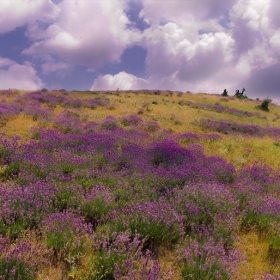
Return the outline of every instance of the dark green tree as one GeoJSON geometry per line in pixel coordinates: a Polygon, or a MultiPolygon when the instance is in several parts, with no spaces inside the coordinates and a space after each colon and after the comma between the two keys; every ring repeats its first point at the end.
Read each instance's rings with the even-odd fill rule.
{"type": "Polygon", "coordinates": [[[265,99],[264,99],[260,106],[260,109],[264,111],[269,111],[269,107],[268,109],[269,104],[273,101],[271,99],[267,98],[265,99]]]}
{"type": "Polygon", "coordinates": [[[245,88],[243,88],[241,93],[240,91],[239,93],[239,90],[236,90],[236,92],[235,96],[238,98],[243,99],[248,97],[243,93],[245,92],[245,88]]]}
{"type": "Polygon", "coordinates": [[[222,96],[228,96],[228,92],[227,89],[224,89],[223,94],[222,92],[222,96]]]}

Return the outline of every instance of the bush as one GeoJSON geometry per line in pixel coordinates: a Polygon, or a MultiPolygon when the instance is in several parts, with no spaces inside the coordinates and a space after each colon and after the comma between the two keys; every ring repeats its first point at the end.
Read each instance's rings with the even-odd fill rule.
{"type": "Polygon", "coordinates": [[[228,96],[228,92],[225,88],[222,94],[222,96],[228,96]]]}
{"type": "Polygon", "coordinates": [[[149,202],[141,201],[137,203],[132,203],[124,208],[121,213],[112,212],[111,216],[113,220],[111,223],[111,232],[115,231],[120,232],[130,228],[131,233],[135,235],[137,233],[146,238],[145,245],[150,250],[156,253],[160,245],[164,244],[167,245],[171,245],[177,243],[183,233],[182,216],[177,214],[173,207],[174,206],[162,197],[157,201],[149,202]]]}
{"type": "Polygon", "coordinates": [[[236,90],[235,98],[236,97],[240,99],[247,99],[247,96],[243,93],[245,92],[245,88],[243,88],[241,93],[240,91],[239,93],[239,90],[236,90]]]}
{"type": "Polygon", "coordinates": [[[71,258],[78,259],[85,250],[86,234],[91,232],[92,230],[90,225],[85,224],[83,217],[77,217],[72,211],[65,212],[59,213],[55,213],[51,214],[42,222],[43,226],[43,230],[45,237],[45,243],[47,247],[53,250],[53,263],[56,264],[61,261],[63,261],[67,258],[71,258]]]}
{"type": "Polygon", "coordinates": [[[81,204],[81,213],[85,218],[85,222],[90,222],[93,226],[97,226],[101,219],[104,218],[111,208],[111,204],[113,203],[113,199],[110,192],[108,188],[101,185],[96,186],[90,190],[85,191],[83,200],[81,204]]]}
{"type": "Polygon", "coordinates": [[[45,184],[47,183],[37,182],[28,185],[22,188],[17,185],[13,184],[0,184],[0,197],[4,200],[0,201],[0,224],[2,220],[4,226],[3,234],[6,230],[12,238],[16,238],[21,231],[28,228],[36,228],[40,223],[44,216],[51,211],[51,206],[56,190],[54,186],[45,184]]]}
{"type": "Polygon", "coordinates": [[[27,232],[23,235],[19,236],[19,239],[12,243],[10,239],[7,237],[4,238],[0,237],[0,279],[7,280],[29,280],[36,279],[37,272],[44,266],[48,265],[47,257],[49,252],[45,247],[40,244],[37,244],[36,239],[36,235],[30,232],[27,232]]]}
{"type": "Polygon", "coordinates": [[[199,280],[203,279],[212,280],[220,279],[225,280],[230,279],[231,272],[229,268],[229,264],[235,261],[234,257],[228,256],[227,252],[223,246],[223,242],[221,241],[217,243],[211,237],[205,242],[201,244],[194,240],[184,249],[180,252],[179,250],[179,260],[183,263],[182,274],[182,279],[190,279],[199,280]]]}
{"type": "Polygon", "coordinates": [[[127,274],[130,267],[125,264],[131,261],[139,260],[142,254],[141,252],[143,248],[143,242],[141,239],[139,234],[136,234],[134,238],[131,238],[131,232],[127,231],[118,233],[114,232],[108,236],[105,242],[103,233],[100,238],[97,235],[96,245],[99,250],[97,257],[94,259],[91,274],[87,279],[94,279],[98,280],[105,279],[120,279],[115,277],[114,273],[116,267],[119,275],[123,275],[127,274]],[[109,244],[108,240],[112,240],[109,244]]]}
{"type": "Polygon", "coordinates": [[[269,110],[268,105],[269,107],[269,104],[273,101],[271,99],[267,98],[264,100],[263,101],[259,107],[261,110],[266,111],[268,112],[269,110]]]}

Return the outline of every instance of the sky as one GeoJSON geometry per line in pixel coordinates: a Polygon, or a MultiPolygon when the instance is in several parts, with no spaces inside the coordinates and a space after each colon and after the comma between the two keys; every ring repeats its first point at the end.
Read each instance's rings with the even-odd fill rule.
{"type": "Polygon", "coordinates": [[[237,89],[246,88],[245,94],[252,98],[268,98],[280,102],[280,0],[0,0],[0,89],[9,89],[36,90],[41,88],[75,90],[133,90],[150,89],[173,90],[209,93],[222,93],[225,87],[230,95],[234,95],[237,89]]]}

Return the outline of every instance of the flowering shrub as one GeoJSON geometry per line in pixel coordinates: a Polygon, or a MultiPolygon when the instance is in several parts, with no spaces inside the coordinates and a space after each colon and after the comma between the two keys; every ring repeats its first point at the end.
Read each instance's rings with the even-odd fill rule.
{"type": "Polygon", "coordinates": [[[102,129],[109,130],[113,130],[117,128],[118,127],[116,118],[115,118],[111,116],[107,116],[105,120],[103,122],[101,126],[102,129]]]}
{"type": "Polygon", "coordinates": [[[152,261],[151,257],[151,253],[148,249],[145,254],[142,254],[142,257],[138,266],[138,268],[134,260],[131,258],[126,261],[125,261],[123,265],[118,265],[116,262],[115,265],[114,278],[117,279],[132,279],[151,280],[149,279],[158,280],[171,280],[172,278],[172,272],[171,270],[163,271],[161,266],[158,261],[152,261]]]}
{"type": "Polygon", "coordinates": [[[137,125],[141,123],[142,123],[142,119],[136,115],[131,115],[127,117],[123,117],[121,120],[121,122],[124,126],[137,125]]]}
{"type": "MultiPolygon", "coordinates": [[[[30,100],[38,101],[38,102],[47,104],[50,106],[55,106],[59,104],[64,101],[64,98],[50,93],[43,93],[39,91],[35,92],[28,93],[26,96],[22,97],[28,100],[32,99],[30,100]]],[[[23,98],[21,97],[20,96],[18,100],[20,100],[23,98]]]]}
{"type": "Polygon", "coordinates": [[[175,243],[179,240],[183,233],[182,216],[177,214],[173,206],[162,197],[157,201],[145,202],[147,201],[142,201],[128,205],[120,212],[113,211],[110,216],[111,231],[122,231],[129,228],[133,234],[139,233],[142,236],[147,237],[146,244],[150,249],[157,251],[159,244],[168,243],[170,244],[175,243]]]}
{"type": "Polygon", "coordinates": [[[190,240],[188,247],[178,252],[179,256],[179,260],[183,263],[182,276],[183,279],[194,279],[198,280],[205,279],[224,279],[222,280],[230,279],[230,266],[235,259],[228,256],[227,252],[223,246],[222,240],[219,242],[215,242],[215,240],[211,237],[201,244],[194,240],[190,240]]]}
{"type": "Polygon", "coordinates": [[[3,124],[14,116],[18,115],[21,111],[22,109],[21,105],[15,102],[0,102],[0,122],[3,124]]]}
{"type": "Polygon", "coordinates": [[[172,200],[178,213],[184,217],[183,222],[186,233],[192,236],[196,236],[198,232],[205,231],[212,236],[216,240],[224,239],[225,244],[223,245],[228,246],[233,243],[232,234],[239,228],[239,223],[235,218],[240,215],[239,210],[239,204],[236,196],[231,193],[224,185],[218,184],[196,184],[187,186],[182,189],[178,189],[174,191],[174,196],[172,200]]]}
{"type": "Polygon", "coordinates": [[[0,279],[19,280],[29,280],[36,278],[38,270],[44,266],[49,265],[47,258],[49,253],[47,249],[41,244],[34,244],[34,234],[31,233],[26,236],[20,236],[21,238],[13,245],[8,237],[2,238],[0,235],[0,250],[1,254],[0,259],[0,279]]]}
{"type": "Polygon", "coordinates": [[[10,89],[6,90],[3,90],[1,91],[2,95],[8,95],[6,96],[13,95],[14,94],[12,90],[10,89]]]}
{"type": "MultiPolygon", "coordinates": [[[[129,274],[131,268],[128,264],[132,261],[140,260],[142,255],[143,243],[138,233],[131,239],[131,234],[128,230],[123,232],[113,232],[108,236],[108,240],[104,239],[104,236],[98,237],[100,236],[96,235],[95,246],[98,251],[98,253],[93,263],[93,269],[91,273],[91,279],[121,279],[122,276],[129,274]]],[[[133,269],[133,262],[132,267],[133,269]]]]}
{"type": "Polygon", "coordinates": [[[28,185],[22,188],[15,184],[11,184],[3,183],[0,184],[0,216],[1,218],[0,223],[3,223],[4,227],[2,229],[4,234],[8,232],[13,237],[17,237],[20,232],[25,229],[30,228],[37,228],[41,221],[47,213],[51,213],[51,204],[54,199],[56,191],[56,187],[42,182],[36,182],[36,183],[28,185]]]}
{"type": "Polygon", "coordinates": [[[209,119],[202,119],[200,120],[200,124],[203,128],[208,129],[209,129],[225,134],[242,134],[252,136],[262,137],[266,135],[273,136],[273,137],[278,136],[280,135],[280,129],[276,127],[260,127],[259,125],[255,125],[241,124],[234,122],[230,121],[226,121],[209,119]]]}
{"type": "Polygon", "coordinates": [[[42,232],[44,233],[45,243],[47,247],[53,250],[53,263],[64,261],[67,257],[78,258],[84,253],[86,244],[86,234],[92,232],[91,226],[85,223],[83,218],[76,216],[73,212],[69,211],[63,211],[65,212],[55,213],[49,214],[47,218],[42,221],[42,232]]]}
{"type": "Polygon", "coordinates": [[[92,225],[97,226],[98,223],[101,222],[101,219],[104,218],[111,208],[111,204],[113,203],[113,199],[110,191],[106,187],[99,185],[98,185],[89,190],[85,191],[81,205],[81,213],[85,218],[86,222],[90,222],[92,225]]]}
{"type": "MultiPolygon", "coordinates": [[[[252,112],[240,110],[239,109],[226,107],[222,105],[218,104],[211,104],[197,103],[189,102],[185,104],[188,105],[193,108],[204,109],[213,111],[221,113],[226,113],[238,116],[243,116],[250,117],[255,116],[261,118],[265,118],[265,116],[262,116],[260,113],[256,112],[252,112]]],[[[222,98],[219,100],[224,101],[228,101],[231,99],[227,98],[222,98]]],[[[184,105],[184,101],[183,103],[181,100],[180,105],[184,105]]]]}
{"type": "Polygon", "coordinates": [[[196,142],[198,141],[200,137],[197,135],[193,133],[187,132],[186,133],[182,133],[175,136],[175,139],[179,141],[180,144],[186,144],[196,142]]]}
{"type": "Polygon", "coordinates": [[[29,102],[25,107],[24,105],[23,113],[27,115],[32,116],[34,121],[40,120],[41,121],[51,121],[51,119],[53,115],[53,110],[50,108],[42,108],[39,102],[29,102]]]}
{"type": "Polygon", "coordinates": [[[79,132],[83,131],[83,127],[81,121],[78,116],[77,116],[72,112],[68,111],[64,111],[57,116],[56,117],[54,121],[55,125],[59,128],[64,132],[66,133],[73,132],[79,132]]]}
{"type": "Polygon", "coordinates": [[[148,131],[153,132],[158,130],[159,128],[159,126],[157,122],[153,121],[150,121],[145,124],[147,132],[148,131]]]}
{"type": "Polygon", "coordinates": [[[164,141],[164,142],[153,144],[155,145],[151,148],[150,153],[152,157],[152,163],[157,166],[162,166],[166,167],[172,165],[181,165],[186,161],[192,161],[193,159],[192,155],[191,154],[188,150],[182,148],[176,143],[172,141],[164,141]]]}

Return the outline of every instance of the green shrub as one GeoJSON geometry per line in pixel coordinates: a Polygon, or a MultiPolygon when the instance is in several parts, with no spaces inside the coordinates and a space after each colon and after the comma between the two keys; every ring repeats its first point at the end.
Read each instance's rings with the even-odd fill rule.
{"type": "Polygon", "coordinates": [[[280,237],[278,236],[274,236],[269,239],[270,242],[269,247],[267,254],[267,257],[270,262],[275,264],[279,262],[280,260],[280,237]]]}
{"type": "Polygon", "coordinates": [[[269,110],[269,106],[268,108],[269,104],[273,101],[271,99],[267,98],[266,99],[265,98],[259,107],[261,110],[266,111],[268,112],[269,110]]]}
{"type": "Polygon", "coordinates": [[[274,221],[275,223],[275,219],[276,218],[271,215],[267,214],[259,214],[254,211],[248,211],[242,221],[241,225],[241,229],[246,232],[251,230],[252,229],[256,230],[260,236],[261,237],[267,237],[271,235],[272,233],[271,225],[274,221]]]}
{"type": "Polygon", "coordinates": [[[16,257],[12,257],[11,259],[1,258],[0,259],[0,279],[7,280],[13,279],[14,280],[33,280],[34,278],[34,272],[32,268],[33,267],[28,266],[22,261],[17,261],[16,257]]]}
{"type": "Polygon", "coordinates": [[[19,173],[22,165],[22,163],[18,161],[16,161],[7,165],[4,169],[0,174],[0,180],[2,180],[4,181],[13,179],[18,176],[19,173]]]}
{"type": "Polygon", "coordinates": [[[89,222],[94,225],[96,225],[100,219],[106,215],[110,209],[110,207],[103,198],[100,198],[98,197],[92,200],[88,200],[81,204],[81,214],[85,217],[85,221],[88,222],[89,222]]]}

